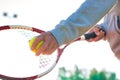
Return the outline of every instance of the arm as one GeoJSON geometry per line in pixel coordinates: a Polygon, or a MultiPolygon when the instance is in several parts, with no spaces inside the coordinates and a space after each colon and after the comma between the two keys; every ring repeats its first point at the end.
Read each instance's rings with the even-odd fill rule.
{"type": "Polygon", "coordinates": [[[59,45],[59,46],[63,44],[67,43],[80,36],[93,26],[104,16],[105,16],[106,12],[107,14],[109,10],[114,6],[117,1],[118,0],[86,0],[80,7],[80,8],[69,17],[65,20],[61,21],[57,26],[56,24],[56,28],[50,31],[53,34],[57,41],[59,45]]]}
{"type": "Polygon", "coordinates": [[[93,26],[104,16],[105,16],[107,12],[108,13],[111,8],[116,4],[117,0],[87,0],[80,6],[81,7],[69,17],[65,20],[63,20],[57,25],[56,25],[55,29],[52,30],[48,32],[46,32],[36,37],[36,38],[31,47],[31,50],[34,50],[37,45],[40,41],[44,41],[42,45],[40,47],[36,52],[36,54],[37,56],[41,54],[50,54],[56,50],[57,48],[63,44],[64,44],[68,43],[72,41],[76,38],[80,36],[90,29],[93,26]]]}

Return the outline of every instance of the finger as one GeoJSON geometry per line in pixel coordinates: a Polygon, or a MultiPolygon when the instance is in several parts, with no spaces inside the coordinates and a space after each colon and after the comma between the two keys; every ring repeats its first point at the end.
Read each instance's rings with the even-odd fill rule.
{"type": "Polygon", "coordinates": [[[31,48],[33,51],[41,40],[42,42],[42,39],[40,37],[36,36],[35,39],[32,44],[31,48]]]}
{"type": "Polygon", "coordinates": [[[48,46],[48,42],[44,41],[43,43],[36,52],[36,56],[39,56],[40,54],[44,54],[44,53],[49,45],[48,46]]]}
{"type": "Polygon", "coordinates": [[[49,36],[46,38],[46,41],[48,45],[47,45],[42,54],[49,55],[53,53],[58,47],[57,41],[55,39],[51,34],[52,33],[48,33],[49,36]],[[51,42],[50,43],[50,41],[51,41],[51,42]]]}
{"type": "Polygon", "coordinates": [[[100,31],[98,35],[97,33],[98,37],[95,38],[95,41],[99,41],[101,39],[105,36],[105,32],[101,31],[100,31]]]}
{"type": "Polygon", "coordinates": [[[31,40],[33,39],[32,45],[31,46],[31,50],[34,50],[37,43],[36,38],[37,37],[33,37],[31,40]]]}
{"type": "Polygon", "coordinates": [[[90,42],[93,42],[94,40],[94,38],[90,38],[90,39],[86,41],[90,42]]]}
{"type": "Polygon", "coordinates": [[[48,49],[47,47],[43,54],[48,55],[52,54],[57,48],[57,46],[55,42],[54,41],[49,45],[48,49]]]}
{"type": "Polygon", "coordinates": [[[49,55],[50,54],[53,52],[56,46],[56,43],[54,38],[50,33],[46,40],[47,44],[48,45],[44,47],[46,47],[44,51],[43,50],[43,54],[49,55]],[[50,43],[50,41],[51,41],[51,42],[50,43]]]}
{"type": "Polygon", "coordinates": [[[47,49],[51,46],[50,45],[53,41],[52,42],[51,37],[49,33],[47,33],[43,34],[44,38],[45,36],[44,41],[40,48],[37,50],[36,55],[37,56],[41,54],[45,54],[46,50],[47,49]],[[51,42],[50,43],[50,41],[51,41],[51,42]]]}

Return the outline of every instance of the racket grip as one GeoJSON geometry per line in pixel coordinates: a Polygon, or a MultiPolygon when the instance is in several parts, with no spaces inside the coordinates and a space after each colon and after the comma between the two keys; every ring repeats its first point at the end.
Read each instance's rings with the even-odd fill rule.
{"type": "Polygon", "coordinates": [[[95,32],[91,32],[91,33],[84,34],[85,40],[87,40],[91,38],[95,38],[97,35],[96,36],[95,32]]]}

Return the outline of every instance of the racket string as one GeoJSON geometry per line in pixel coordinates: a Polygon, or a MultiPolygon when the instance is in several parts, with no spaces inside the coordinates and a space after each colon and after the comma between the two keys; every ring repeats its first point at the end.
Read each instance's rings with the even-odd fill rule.
{"type": "Polygon", "coordinates": [[[40,63],[39,67],[42,68],[43,68],[48,65],[49,65],[50,60],[45,59],[41,59],[40,57],[40,62],[38,63],[40,63]]]}
{"type": "Polygon", "coordinates": [[[39,62],[39,67],[41,68],[50,67],[54,61],[53,58],[54,60],[53,56],[48,56],[50,57],[43,55],[41,57],[40,55],[39,62]]]}
{"type": "MultiPolygon", "coordinates": [[[[40,55],[39,58],[39,68],[44,68],[42,69],[47,68],[51,67],[56,60],[57,56],[56,58],[56,54],[55,56],[54,54],[50,56],[44,55],[40,55]]],[[[21,30],[18,32],[25,36],[28,40],[35,36],[39,35],[39,33],[33,32],[31,34],[31,31],[23,30],[21,30]]]]}
{"type": "Polygon", "coordinates": [[[31,38],[38,35],[38,33],[29,31],[27,30],[19,30],[18,32],[22,34],[20,35],[22,35],[28,39],[30,40],[31,38]]]}

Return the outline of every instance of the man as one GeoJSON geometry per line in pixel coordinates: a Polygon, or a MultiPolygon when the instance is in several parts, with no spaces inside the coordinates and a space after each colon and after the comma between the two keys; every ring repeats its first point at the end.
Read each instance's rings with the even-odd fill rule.
{"type": "Polygon", "coordinates": [[[115,5],[114,7],[104,18],[104,20],[102,24],[98,25],[97,25],[88,32],[95,32],[96,34],[97,36],[98,34],[97,38],[94,38],[87,41],[91,41],[89,42],[93,41],[97,41],[101,39],[104,39],[108,41],[112,50],[116,57],[120,60],[120,0],[118,0],[117,5],[116,3],[116,7],[115,5]],[[104,36],[104,32],[99,31],[101,27],[103,30],[104,28],[104,30],[106,34],[104,36]]]}
{"type": "Polygon", "coordinates": [[[80,36],[90,29],[92,27],[102,18],[110,11],[113,7],[114,6],[118,3],[118,0],[85,0],[85,2],[72,14],[65,20],[61,20],[61,21],[58,25],[57,24],[55,28],[38,36],[36,36],[36,38],[31,47],[31,50],[34,50],[37,44],[41,41],[43,41],[43,43],[36,52],[36,54],[37,56],[41,54],[46,54],[46,55],[50,54],[54,51],[60,46],[64,44],[70,43],[72,41],[76,38],[80,36]]]}

